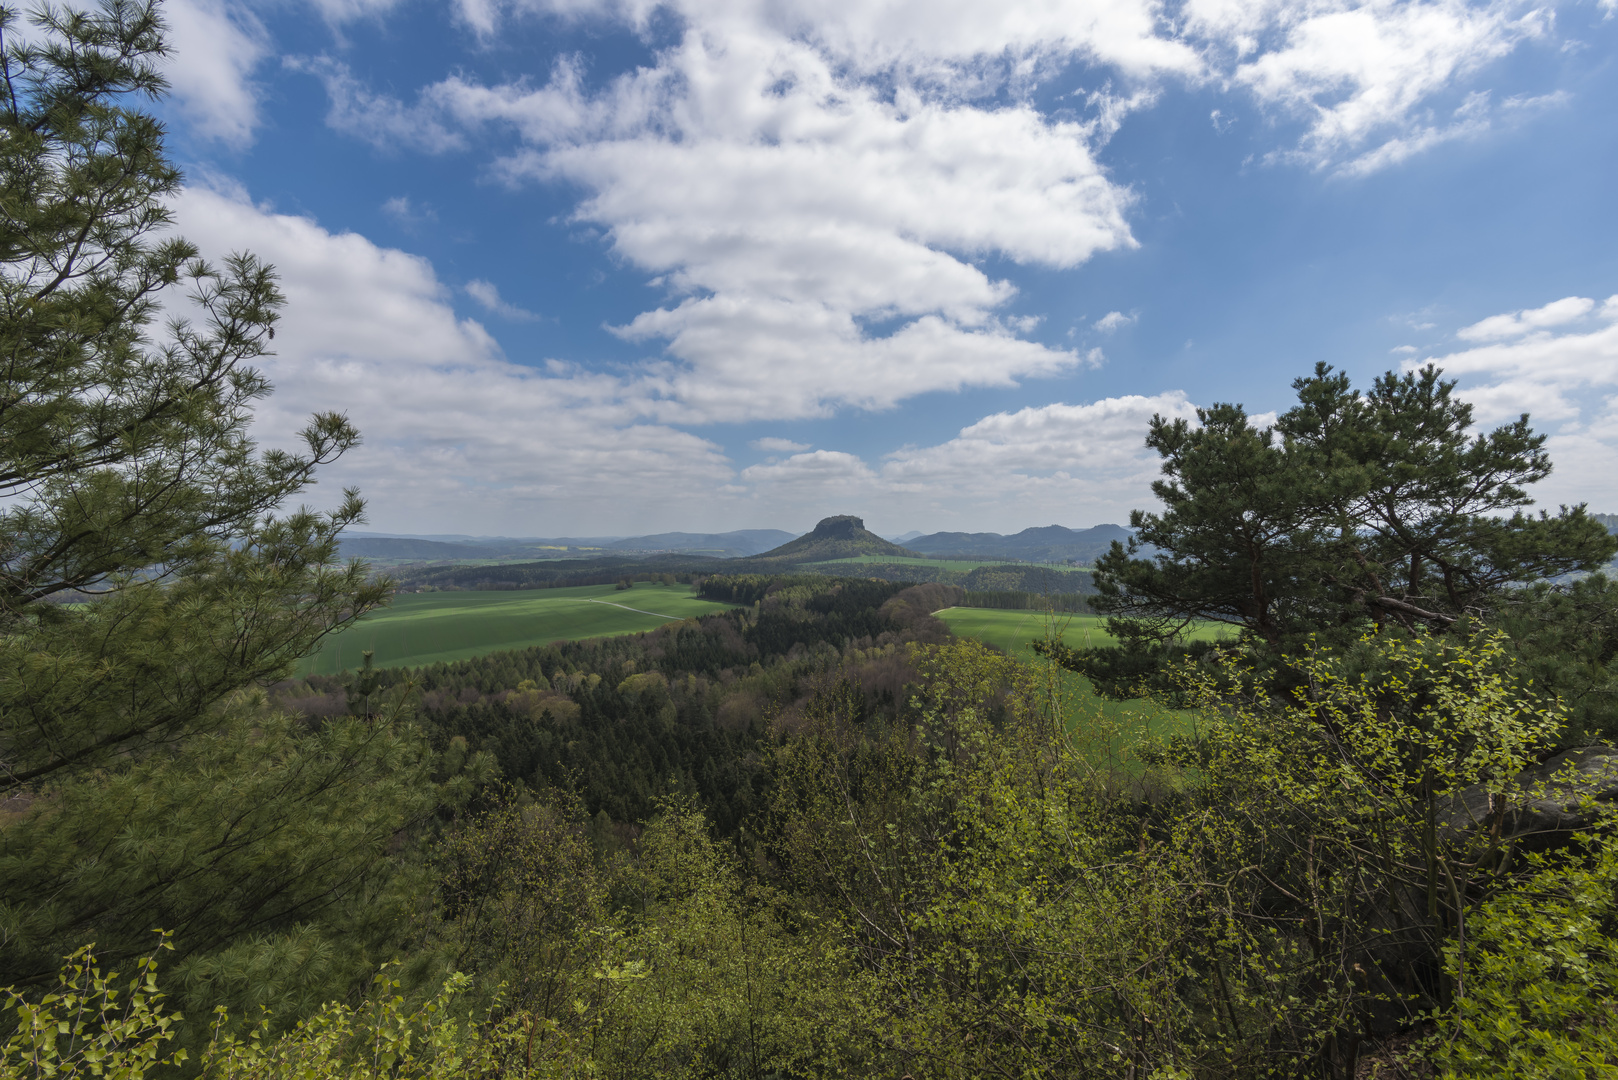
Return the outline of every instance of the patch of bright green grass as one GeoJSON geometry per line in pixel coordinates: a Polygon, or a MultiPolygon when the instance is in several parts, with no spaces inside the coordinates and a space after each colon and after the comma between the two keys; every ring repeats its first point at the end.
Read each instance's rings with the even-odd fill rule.
{"type": "Polygon", "coordinates": [[[502,650],[519,649],[561,641],[649,631],[666,622],[724,610],[728,605],[693,598],[687,585],[639,585],[624,591],[609,585],[533,590],[440,592],[396,595],[391,605],[327,640],[320,652],[300,663],[299,674],[330,674],[360,666],[362,651],[371,650],[377,667],[412,667],[442,661],[464,659],[502,650]]]}
{"type": "Polygon", "coordinates": [[[1041,568],[1067,572],[1092,572],[1092,568],[1076,566],[1068,564],[1020,563],[1010,559],[990,559],[956,560],[876,555],[862,555],[858,556],[807,564],[817,566],[837,566],[861,564],[898,564],[928,566],[946,569],[951,571],[968,572],[978,567],[1011,565],[1041,568]]]}
{"type": "MultiPolygon", "coordinates": [[[[1101,697],[1083,676],[1060,671],[1069,729],[1077,732],[1098,730],[1118,733],[1107,741],[1106,754],[1122,755],[1131,746],[1152,737],[1165,737],[1185,728],[1190,718],[1186,712],[1165,708],[1147,700],[1115,701],[1101,697]]],[[[1046,637],[1048,614],[1042,611],[965,608],[955,607],[934,613],[958,636],[972,638],[994,646],[1025,663],[1043,665],[1047,662],[1033,651],[1032,641],[1046,637]]],[[[1062,632],[1062,641],[1071,647],[1097,647],[1116,643],[1107,632],[1103,616],[1057,613],[1053,626],[1062,632]]],[[[1199,629],[1196,636],[1212,639],[1218,635],[1215,627],[1199,629]]]]}

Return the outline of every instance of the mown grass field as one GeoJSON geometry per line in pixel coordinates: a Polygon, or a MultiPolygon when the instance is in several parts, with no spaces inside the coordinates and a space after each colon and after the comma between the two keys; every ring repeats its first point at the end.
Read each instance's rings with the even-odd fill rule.
{"type": "Polygon", "coordinates": [[[727,605],[696,599],[686,585],[661,586],[641,583],[626,591],[608,585],[553,589],[441,592],[397,595],[390,606],[326,641],[321,651],[303,661],[298,674],[331,674],[360,666],[362,651],[372,650],[378,667],[412,666],[468,658],[502,650],[525,648],[558,640],[571,640],[648,631],[666,622],[724,610],[727,605]]]}
{"type": "MultiPolygon", "coordinates": [[[[1146,701],[1114,701],[1099,697],[1085,678],[1068,672],[1059,672],[1065,697],[1068,727],[1076,733],[1103,732],[1106,753],[1127,758],[1127,748],[1149,738],[1169,735],[1187,726],[1189,715],[1146,701]]],[[[1048,613],[1035,610],[1005,610],[956,607],[934,613],[957,635],[983,641],[1026,663],[1042,665],[1046,662],[1033,651],[1032,641],[1046,637],[1048,613]]],[[[1057,613],[1054,626],[1061,631],[1063,642],[1073,647],[1109,645],[1115,641],[1107,632],[1103,616],[1057,613]]],[[[1197,635],[1211,639],[1218,635],[1216,629],[1209,626],[1197,635]]]]}
{"type": "Polygon", "coordinates": [[[870,564],[900,564],[936,567],[953,571],[968,572],[980,566],[1020,565],[1069,572],[1091,572],[1092,568],[1075,566],[1067,564],[1019,563],[1011,559],[989,559],[955,560],[873,555],[863,555],[809,564],[816,566],[834,566],[870,564]]]}

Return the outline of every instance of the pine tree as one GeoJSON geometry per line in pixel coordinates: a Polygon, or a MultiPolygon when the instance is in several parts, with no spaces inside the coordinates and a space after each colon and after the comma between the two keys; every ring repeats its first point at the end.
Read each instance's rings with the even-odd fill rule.
{"type": "Polygon", "coordinates": [[[1186,631],[1199,624],[1221,624],[1272,658],[1299,651],[1308,639],[1343,645],[1371,626],[1442,634],[1475,627],[1495,617],[1515,586],[1603,566],[1618,549],[1618,541],[1580,505],[1554,515],[1526,513],[1527,487],[1549,475],[1552,462],[1527,417],[1475,436],[1471,411],[1437,369],[1382,376],[1363,394],[1324,364],[1293,383],[1299,403],[1267,428],[1257,428],[1240,405],[1222,404],[1198,411],[1200,424],[1154,417],[1146,441],[1163,458],[1163,479],[1152,484],[1164,511],[1132,513],[1135,536],[1097,561],[1095,609],[1111,616],[1108,629],[1124,643],[1115,649],[1055,650],[1063,664],[1088,675],[1106,692],[1127,695],[1152,679],[1163,661],[1183,648],[1186,631]]]}
{"type": "Polygon", "coordinates": [[[107,0],[94,12],[39,9],[22,35],[17,11],[0,6],[0,655],[0,985],[44,981],[72,948],[93,941],[112,964],[147,950],[154,926],[173,930],[197,988],[271,995],[328,986],[387,936],[388,846],[402,827],[432,806],[431,760],[418,736],[371,711],[315,730],[268,714],[254,688],[285,674],[325,636],[381,603],[388,589],[359,563],[339,564],[337,534],[364,510],[352,489],[331,512],[279,509],[359,437],[340,413],[317,414],[302,433],[303,451],[260,450],[248,436],[253,404],[271,389],[252,363],[268,351],[282,299],[272,269],[246,253],[212,266],[173,232],[166,201],[182,180],[165,153],[163,127],[139,105],[163,92],[164,25],[153,2],[107,0]]]}

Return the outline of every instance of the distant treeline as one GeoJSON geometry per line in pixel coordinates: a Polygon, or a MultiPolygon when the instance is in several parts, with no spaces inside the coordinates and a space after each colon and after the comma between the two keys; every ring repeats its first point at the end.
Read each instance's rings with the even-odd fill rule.
{"type": "MultiPolygon", "coordinates": [[[[613,556],[590,561],[564,560],[515,564],[427,568],[392,572],[403,590],[524,590],[616,584],[625,580],[697,584],[697,593],[707,599],[740,604],[755,604],[769,592],[798,587],[824,588],[827,581],[873,580],[898,585],[933,583],[957,587],[969,593],[1071,598],[1059,601],[1056,610],[1080,611],[1076,598],[1096,594],[1091,572],[1024,564],[985,565],[966,571],[915,563],[879,563],[803,566],[784,574],[779,567],[757,567],[744,560],[722,560],[685,556],[662,559],[639,559],[613,556]]],[[[987,602],[968,606],[1043,607],[1044,603],[1016,599],[1005,604],[987,602]]]]}
{"type": "Polygon", "coordinates": [[[1023,564],[1001,564],[980,566],[968,571],[952,570],[944,566],[934,566],[911,563],[885,563],[873,562],[835,571],[841,573],[856,572],[862,576],[890,581],[931,582],[958,586],[970,592],[1005,592],[1060,595],[1092,595],[1096,593],[1091,572],[1082,570],[1061,570],[1043,566],[1023,564]]]}
{"type": "Polygon", "coordinates": [[[614,556],[589,560],[550,560],[541,562],[428,568],[404,568],[389,572],[403,590],[514,590],[560,588],[615,584],[624,580],[689,584],[693,575],[708,567],[723,564],[723,560],[690,556],[653,559],[614,556]]]}
{"type": "Polygon", "coordinates": [[[1091,611],[1087,596],[1078,594],[1047,594],[1016,591],[1001,591],[963,590],[963,596],[956,606],[974,608],[1021,610],[1050,610],[1061,612],[1083,613],[1091,611]]]}

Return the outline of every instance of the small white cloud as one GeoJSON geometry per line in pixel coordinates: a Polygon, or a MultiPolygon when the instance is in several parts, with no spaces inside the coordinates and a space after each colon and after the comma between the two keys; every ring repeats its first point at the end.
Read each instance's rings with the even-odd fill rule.
{"type": "MultiPolygon", "coordinates": [[[[1533,96],[1518,95],[1507,98],[1501,103],[1504,109],[1515,112],[1523,113],[1563,107],[1572,102],[1573,96],[1565,90],[1558,90],[1548,94],[1533,96]]],[[[1618,0],[1612,1],[1618,4],[1618,0]]]]}
{"type": "Polygon", "coordinates": [[[1396,355],[1412,355],[1418,353],[1419,349],[1412,345],[1401,345],[1390,350],[1390,353],[1396,355]]]}
{"type": "Polygon", "coordinates": [[[383,213],[401,227],[412,231],[424,224],[438,221],[436,211],[428,205],[415,203],[405,195],[388,198],[381,206],[383,213]]]}
{"type": "Polygon", "coordinates": [[[501,14],[498,3],[494,0],[456,0],[455,7],[459,19],[481,39],[490,39],[497,30],[501,14]]]}
{"type": "Polygon", "coordinates": [[[1111,311],[1098,320],[1093,325],[1093,329],[1103,333],[1111,333],[1128,326],[1132,325],[1138,321],[1138,313],[1125,314],[1119,311],[1111,311]]]}
{"type": "Polygon", "coordinates": [[[315,76],[324,84],[330,103],[326,121],[329,127],[388,151],[411,149],[429,153],[442,153],[464,146],[464,137],[441,120],[442,111],[431,98],[430,94],[413,106],[384,94],[378,94],[354,77],[346,65],[327,56],[311,57],[287,56],[281,61],[286,69],[315,76]]]}
{"type": "Polygon", "coordinates": [[[507,302],[500,296],[497,286],[491,282],[481,279],[473,279],[463,286],[464,291],[483,308],[491,313],[512,321],[534,321],[541,317],[536,314],[507,302]]]}
{"type": "Polygon", "coordinates": [[[809,445],[778,437],[764,437],[752,441],[749,445],[754,449],[769,453],[796,453],[810,449],[809,445]]]}
{"type": "Polygon", "coordinates": [[[329,25],[337,28],[343,24],[365,18],[374,18],[385,14],[397,4],[398,0],[311,0],[311,4],[319,11],[329,25]]]}
{"type": "Polygon", "coordinates": [[[1456,337],[1466,341],[1481,341],[1498,340],[1517,336],[1536,330],[1559,326],[1586,316],[1595,308],[1595,300],[1581,297],[1566,297],[1538,308],[1491,316],[1458,331],[1456,337]]]}

